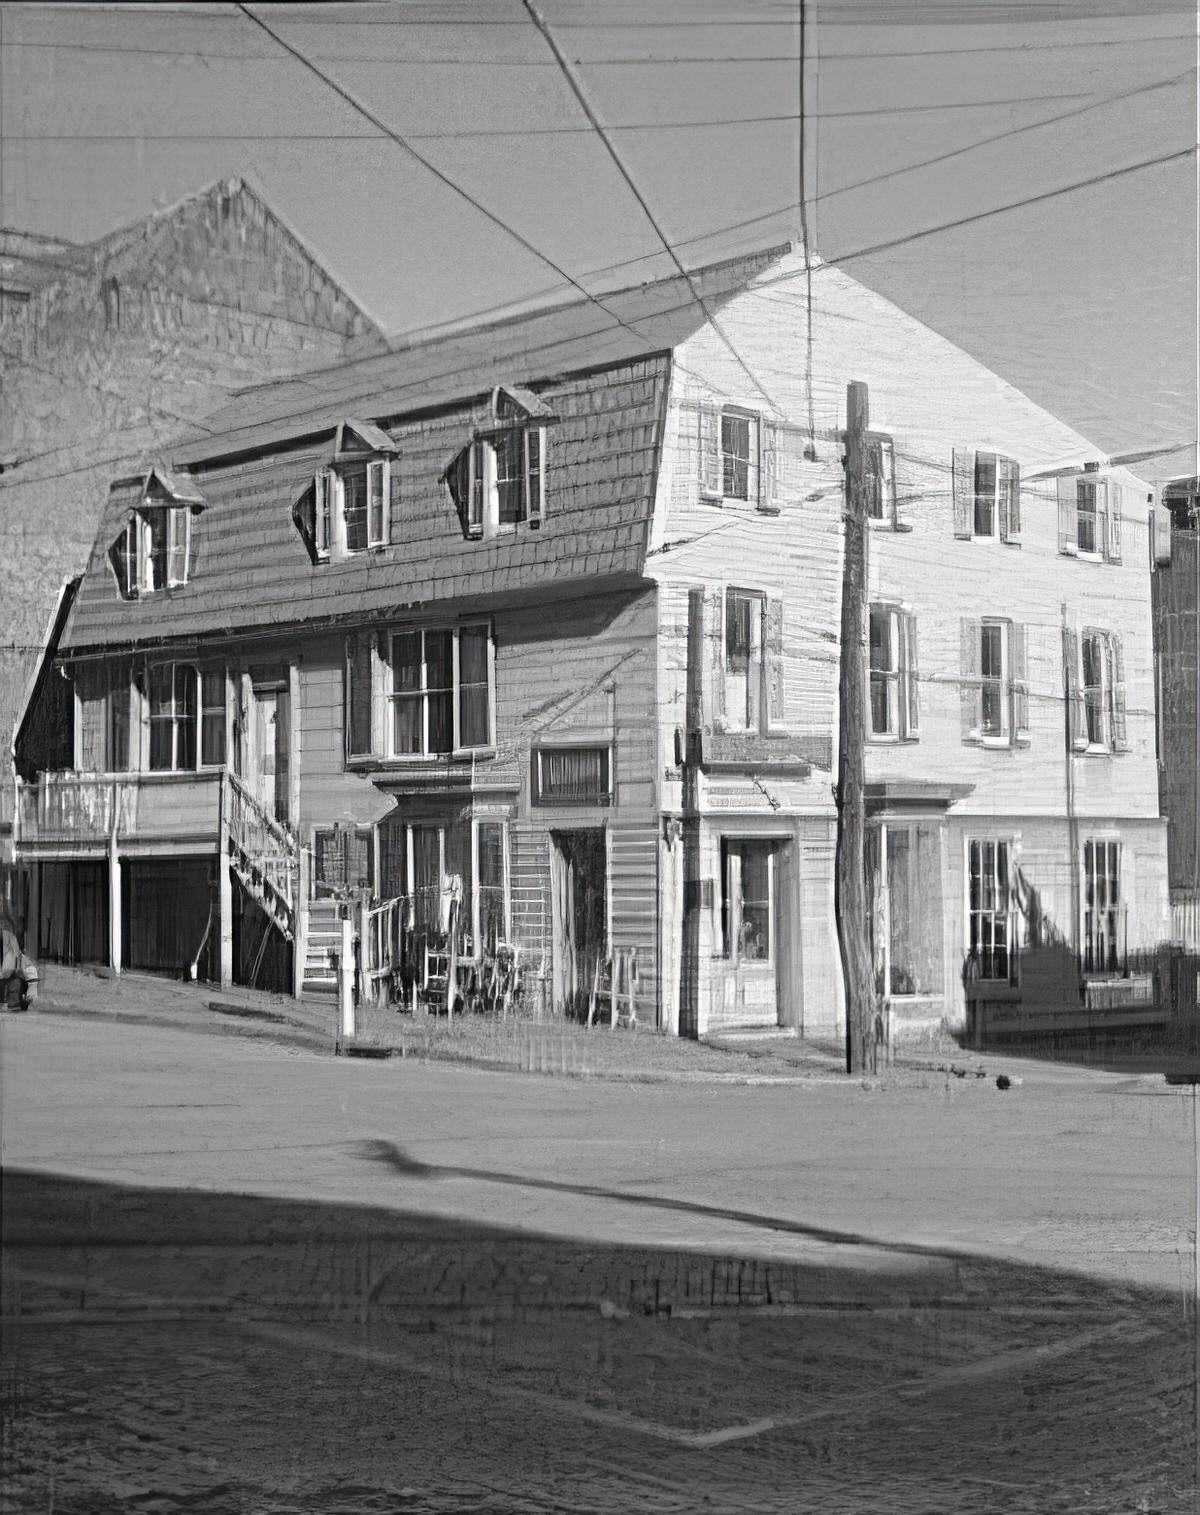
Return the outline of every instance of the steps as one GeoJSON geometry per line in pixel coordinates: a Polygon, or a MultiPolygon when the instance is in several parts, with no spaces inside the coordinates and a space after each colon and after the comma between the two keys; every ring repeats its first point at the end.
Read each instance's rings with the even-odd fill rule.
{"type": "Polygon", "coordinates": [[[337,903],[331,900],[317,899],[309,903],[307,941],[302,987],[304,992],[323,992],[337,994],[337,974],[330,961],[330,953],[338,949],[340,942],[340,926],[337,903]]]}

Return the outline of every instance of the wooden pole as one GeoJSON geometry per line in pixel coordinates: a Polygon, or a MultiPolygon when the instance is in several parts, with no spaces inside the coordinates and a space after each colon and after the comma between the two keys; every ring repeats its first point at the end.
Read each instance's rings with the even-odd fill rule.
{"type": "Polygon", "coordinates": [[[877,1057],[873,971],[868,942],[864,864],[865,811],[864,794],[864,729],[866,690],[864,631],[866,619],[867,549],[868,392],[865,383],[851,382],[847,389],[846,487],[839,682],[839,762],[836,794],[837,824],[835,911],[845,988],[848,1073],[875,1072],[877,1057]]]}

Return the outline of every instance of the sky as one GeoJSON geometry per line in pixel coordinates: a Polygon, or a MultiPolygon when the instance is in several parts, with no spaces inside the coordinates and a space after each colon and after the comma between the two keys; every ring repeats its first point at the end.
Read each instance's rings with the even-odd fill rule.
{"type": "Polygon", "coordinates": [[[1181,0],[806,0],[769,0],[534,0],[541,30],[523,0],[398,0],[398,4],[250,5],[279,41],[234,6],[0,5],[0,225],[87,241],[229,175],[245,175],[388,334],[402,335],[515,303],[622,286],[675,271],[654,224],[689,267],[801,234],[801,188],[811,248],[959,344],[1109,452],[1171,448],[1137,467],[1149,479],[1197,472],[1196,16],[1181,0]],[[552,44],[568,62],[629,176],[621,174],[569,83],[552,44]]]}

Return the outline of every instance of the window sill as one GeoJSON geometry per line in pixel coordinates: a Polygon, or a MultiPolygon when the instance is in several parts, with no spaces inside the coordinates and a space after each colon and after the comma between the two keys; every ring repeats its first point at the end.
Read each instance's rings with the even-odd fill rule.
{"type": "Polygon", "coordinates": [[[873,733],[868,734],[866,739],[869,745],[888,746],[911,746],[919,744],[920,738],[919,733],[904,735],[888,733],[873,733]]]}
{"type": "Polygon", "coordinates": [[[420,767],[444,768],[453,765],[468,765],[475,762],[493,760],[496,756],[496,747],[489,747],[457,749],[448,753],[388,755],[382,754],[354,754],[346,758],[346,769],[369,768],[373,770],[383,769],[400,771],[420,767]]]}

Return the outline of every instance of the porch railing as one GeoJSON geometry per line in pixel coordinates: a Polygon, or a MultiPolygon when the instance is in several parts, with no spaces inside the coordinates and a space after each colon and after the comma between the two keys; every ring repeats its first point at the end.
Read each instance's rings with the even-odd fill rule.
{"type": "Polygon", "coordinates": [[[115,837],[120,840],[210,836],[215,845],[218,827],[218,788],[220,776],[216,771],[131,774],[45,772],[33,781],[15,783],[14,840],[18,849],[23,845],[99,846],[115,837]]]}
{"type": "Polygon", "coordinates": [[[289,938],[294,934],[298,899],[297,883],[299,868],[298,844],[291,831],[274,818],[236,775],[227,771],[222,777],[224,822],[231,862],[243,883],[289,938]]]}

